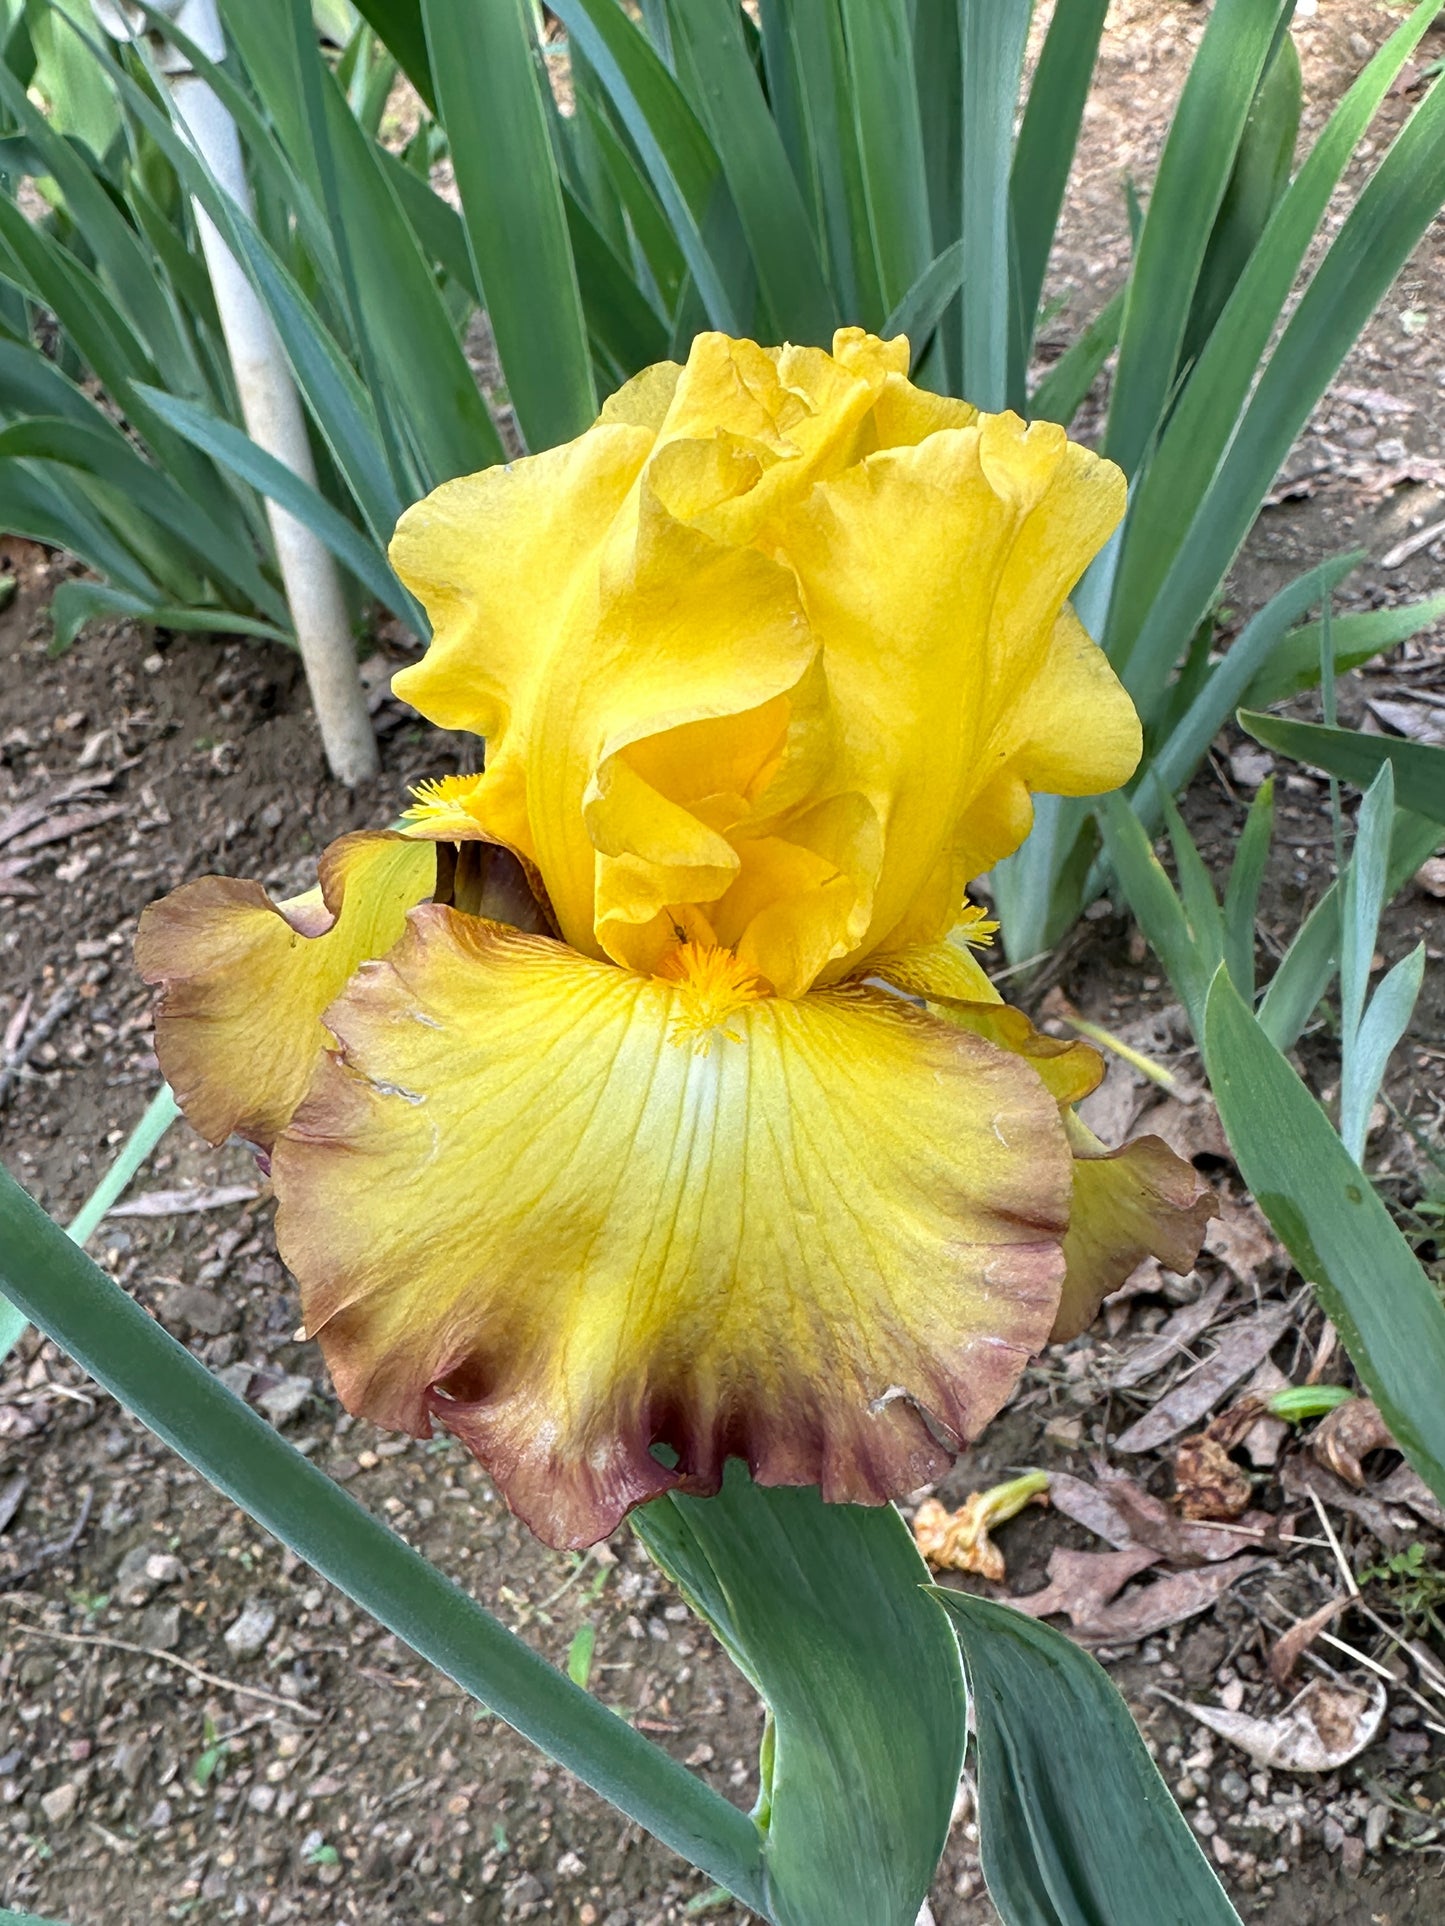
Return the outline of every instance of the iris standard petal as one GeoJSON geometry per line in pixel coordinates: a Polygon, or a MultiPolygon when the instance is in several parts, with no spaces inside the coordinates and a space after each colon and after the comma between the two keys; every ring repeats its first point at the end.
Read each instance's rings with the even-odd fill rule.
{"type": "Polygon", "coordinates": [[[386,961],[362,970],[327,1015],[340,1044],[274,1152],[279,1240],[345,1403],[377,1421],[422,1435],[437,1418],[477,1452],[517,1512],[551,1544],[582,1546],[607,1533],[631,1506],[672,1486],[716,1490],[727,1455],[743,1455],[763,1482],[820,1484],[827,1499],[874,1502],[917,1486],[948,1463],[947,1443],[974,1435],[1002,1403],[1056,1318],[1071,1167],[1057,1105],[1028,1065],[885,994],[855,986],[790,1001],[763,995],[726,951],[692,951],[669,982],[594,963],[563,947],[427,906],[386,961]]]}
{"type": "Polygon", "coordinates": [[[156,1048],[161,1068],[190,1124],[214,1144],[236,1133],[267,1149],[306,1091],[316,1060],[330,1041],[320,1016],[363,960],[384,955],[402,934],[406,911],[433,894],[437,870],[436,847],[387,832],[358,832],[333,842],[320,859],[318,889],[290,903],[275,905],[258,883],[214,876],[188,883],[142,911],[135,946],[136,966],[144,980],[162,989],[156,1020],[156,1048]]]}
{"type": "Polygon", "coordinates": [[[807,617],[820,644],[841,742],[833,779],[871,799],[886,824],[887,850],[868,935],[859,951],[829,964],[825,981],[849,974],[871,947],[937,939],[949,928],[967,882],[1017,844],[1029,827],[1029,791],[1045,787],[1077,791],[1116,787],[1138,762],[1139,734],[1131,703],[1100,652],[1063,608],[1064,598],[1122,513],[1125,486],[1117,468],[1071,443],[1053,426],[1000,416],[933,433],[916,446],[883,450],[819,485],[782,521],[781,547],[798,576],[807,617]],[[922,897],[928,917],[911,914],[922,897]]]}
{"type": "MultiPolygon", "coordinates": [[[[499,840],[536,862],[527,788],[534,706],[551,677],[570,674],[570,653],[595,621],[601,553],[655,440],[654,430],[633,421],[615,420],[600,424],[570,444],[445,483],[403,515],[389,549],[392,566],[426,608],[434,633],[424,658],[392,678],[396,693],[443,729],[468,730],[488,739],[486,780],[481,793],[485,828],[499,840]]],[[[633,396],[643,409],[646,392],[633,396]]]]}

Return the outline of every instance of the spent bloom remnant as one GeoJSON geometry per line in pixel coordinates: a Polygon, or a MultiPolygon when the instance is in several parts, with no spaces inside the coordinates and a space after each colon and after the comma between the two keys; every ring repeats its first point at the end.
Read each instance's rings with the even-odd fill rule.
{"type": "Polygon", "coordinates": [[[1046,1037],[1000,1000],[972,952],[989,931],[965,889],[1027,835],[1032,793],[1097,794],[1128,778],[1141,746],[1133,707],[1066,597],[1123,512],[1123,477],[1053,425],[989,415],[909,383],[907,344],[842,330],[829,353],[700,335],[685,366],[654,366],[627,384],[574,443],[443,485],[401,519],[391,560],[432,618],[431,646],[394,687],[435,724],[486,738],[485,773],[424,784],[401,830],[345,835],[322,856],[318,890],[278,906],[256,884],[210,876],[147,910],[136,947],[143,975],[161,986],[157,1051],[186,1114],[213,1142],[237,1132],[270,1154],[280,1246],[347,1407],[419,1435],[439,1420],[479,1455],[516,1511],[551,1544],[584,1546],[664,1489],[715,1490],[730,1454],[768,1483],[819,1483],[826,1499],[875,1502],[921,1485],[1000,1408],[1031,1353],[1088,1323],[1101,1296],[1147,1253],[1187,1269],[1212,1204],[1193,1170],[1151,1137],[1107,1154],[1071,1113],[1102,1073],[1091,1048],[1046,1037]]]}

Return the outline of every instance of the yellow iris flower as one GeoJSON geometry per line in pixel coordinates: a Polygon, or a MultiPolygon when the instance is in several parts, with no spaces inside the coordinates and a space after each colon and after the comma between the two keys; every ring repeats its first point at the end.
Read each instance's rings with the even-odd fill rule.
{"type": "Polygon", "coordinates": [[[554,1546],[585,1546],[664,1489],[716,1490],[728,1455],[744,1456],[761,1482],[820,1484],[826,1499],[876,1502],[924,1484],[1003,1404],[1031,1353],[1090,1320],[1100,1297],[1147,1252],[1187,1269],[1212,1204],[1192,1169],[1151,1138],[1108,1156],[1070,1113],[1102,1073],[1092,1049],[1043,1037],[999,999],[969,948],[989,933],[964,888],[1026,836],[1033,792],[1095,794],[1127,779],[1141,750],[1133,706],[1065,598],[1123,513],[1122,475],[1052,425],[987,414],[909,384],[907,346],[848,329],[828,352],[699,336],[687,361],[638,375],[572,444],[446,484],[403,516],[391,560],[432,617],[434,641],[394,686],[435,724],[487,738],[486,773],[425,786],[402,831],[346,835],[323,855],[317,891],[278,908],[256,884],[207,877],[148,909],[137,942],[140,970],[163,988],[156,1047],[186,1114],[214,1142],[236,1131],[270,1152],[280,1246],[347,1407],[417,1435],[439,1420],[478,1454],[517,1513],[554,1546]]]}

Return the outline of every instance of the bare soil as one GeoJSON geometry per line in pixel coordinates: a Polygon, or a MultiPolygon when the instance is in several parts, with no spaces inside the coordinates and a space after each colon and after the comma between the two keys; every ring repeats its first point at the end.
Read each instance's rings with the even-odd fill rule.
{"type": "MultiPolygon", "coordinates": [[[[251,1524],[32,1333],[0,1372],[0,1902],[83,1926],[148,1926],[159,1920],[510,1922],[542,1917],[595,1926],[745,1918],[692,1872],[436,1676],[251,1524]]],[[[45,608],[68,563],[13,540],[0,553],[20,589],[0,624],[0,814],[39,801],[36,824],[0,849],[0,1030],[14,1049],[52,1019],[0,1106],[0,1143],[11,1170],[63,1221],[82,1203],[156,1087],[147,998],[128,961],[139,909],[183,880],[212,871],[259,877],[278,895],[303,887],[332,836],[394,817],[411,781],[459,766],[471,746],[424,726],[383,692],[405,642],[379,628],[371,664],[386,769],[352,796],[328,783],[294,656],[266,646],[102,628],[53,661],[45,608]]],[[[741,1805],[752,1801],[761,1715],[750,1691],[624,1530],[583,1562],[532,1541],[455,1444],[392,1439],[340,1412],[273,1247],[265,1189],[244,1151],[211,1152],[180,1127],[169,1135],[136,1189],[200,1208],[109,1218],[89,1247],[122,1286],[405,1537],[560,1665],[584,1623],[597,1630],[590,1688],[741,1805]],[[206,1203],[220,1186],[255,1194],[206,1203]]],[[[1282,1702],[1263,1669],[1279,1631],[1340,1591],[1344,1578],[1301,1481],[1314,1461],[1300,1437],[1247,1466],[1275,1540],[1209,1610],[1101,1650],[1244,1918],[1279,1926],[1434,1926],[1445,1824],[1440,1712],[1418,1664],[1355,1607],[1331,1631],[1390,1675],[1389,1709],[1375,1744],[1339,1771],[1310,1777],[1260,1767],[1156,1692],[1271,1715],[1282,1702]]],[[[1370,556],[1337,597],[1341,608],[1411,601],[1439,586],[1442,542],[1386,568],[1402,536],[1445,515],[1441,244],[1438,228],[1422,247],[1310,426],[1229,585],[1237,622],[1313,561],[1358,543],[1370,556]]],[[[1009,1411],[939,1488],[948,1505],[1027,1464],[1088,1479],[1103,1460],[1167,1497],[1176,1439],[1130,1454],[1116,1443],[1220,1331],[1292,1298],[1299,1282],[1246,1203],[1206,1098],[1149,1115],[1216,1179],[1230,1212],[1193,1278],[1144,1277],[1089,1334],[1031,1371],[1009,1411]],[[1220,1302],[1185,1354],[1121,1390],[1117,1370],[1167,1318],[1221,1283],[1220,1302]]],[[[1131,0],[1112,19],[1060,253],[1061,341],[1117,284],[1125,239],[1121,177],[1147,178],[1204,9],[1131,0]]],[[[1388,912],[1382,962],[1425,940],[1435,966],[1391,1076],[1370,1162],[1428,1263],[1439,1264],[1428,1205],[1441,1194],[1442,926],[1438,899],[1410,887],[1388,912]]],[[[1081,924],[1029,999],[1046,1020],[1069,1004],[1198,1083],[1198,1066],[1165,982],[1127,919],[1104,905],[1081,924]]],[[[1281,769],[1279,829],[1260,916],[1263,967],[1331,877],[1333,855],[1323,787],[1304,771],[1281,769]]],[[[1332,0],[1298,25],[1311,131],[1402,8],[1366,0],[1332,0]]],[[[1355,724],[1445,717],[1439,629],[1341,686],[1341,712],[1355,724]]],[[[1396,1460],[1376,1453],[1365,1493],[1331,1492],[1325,1515],[1354,1574],[1417,1541],[1439,1560],[1439,1531],[1378,1490],[1396,1460]]],[[[1226,865],[1267,760],[1229,732],[1189,794],[1186,814],[1212,865],[1226,865]]],[[[1056,1550],[1099,1551],[1101,1539],[1053,1508],[1028,1511],[1000,1531],[1010,1597],[1041,1589],[1056,1550]]],[[[938,1926],[988,1923],[967,1784],[931,1903],[938,1926]]],[[[1348,1368],[1306,1299],[1289,1316],[1260,1368],[1348,1381],[1348,1368]]],[[[1135,1128],[1152,1092],[1121,1066],[1093,1105],[1103,1135],[1135,1128]]],[[[1442,1661],[1434,1629],[1406,1619],[1398,1586],[1363,1578],[1364,1605],[1442,1661]]],[[[1301,1060],[1327,1094],[1335,1060],[1326,1022],[1305,1038],[1301,1060]]],[[[1364,1663],[1317,1643],[1344,1678],[1369,1680],[1364,1663]]],[[[1418,96],[1403,92],[1386,109],[1392,129],[1418,96]]]]}

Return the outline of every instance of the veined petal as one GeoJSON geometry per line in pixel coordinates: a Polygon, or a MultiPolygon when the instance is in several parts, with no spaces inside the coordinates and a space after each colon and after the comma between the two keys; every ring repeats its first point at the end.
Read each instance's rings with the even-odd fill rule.
{"type": "Polygon", "coordinates": [[[607,1533],[631,1506],[670,1487],[716,1490],[727,1455],[743,1455],[765,1483],[820,1483],[827,1499],[874,1502],[917,1486],[948,1462],[943,1440],[971,1437],[999,1407],[1056,1317],[1071,1166],[1056,1104],[1028,1066],[886,994],[855,987],[788,1000],[759,994],[736,963],[679,982],[644,977],[430,906],[384,963],[363,970],[327,1015],[343,1053],[319,1064],[313,1090],[274,1152],[279,1238],[345,1403],[378,1421],[423,1435],[437,1418],[478,1453],[517,1512],[549,1543],[582,1546],[607,1533]],[[678,1454],[674,1470],[652,1455],[657,1443],[678,1454]]]}
{"type": "Polygon", "coordinates": [[[320,1016],[362,961],[386,954],[404,930],[406,911],[433,894],[437,867],[436,847],[387,832],[358,832],[335,841],[321,857],[318,889],[278,907],[257,883],[215,876],[188,883],[143,910],[134,948],[141,978],[162,988],[156,1023],[156,1050],[163,1071],[189,1121],[209,1142],[220,1143],[234,1132],[267,1149],[307,1090],[316,1060],[329,1041],[320,1016]]]}
{"type": "Polygon", "coordinates": [[[1156,1136],[1145,1135],[1112,1152],[1074,1115],[1064,1118],[1074,1157],[1073,1206],[1064,1247],[1068,1266],[1063,1295],[1051,1342],[1078,1336],[1092,1322],[1104,1297],[1120,1286],[1148,1255],[1178,1274],[1187,1273],[1195,1263],[1207,1224],[1218,1211],[1217,1199],[1200,1173],[1156,1136]]]}

